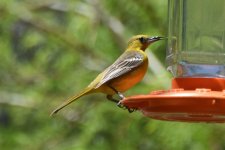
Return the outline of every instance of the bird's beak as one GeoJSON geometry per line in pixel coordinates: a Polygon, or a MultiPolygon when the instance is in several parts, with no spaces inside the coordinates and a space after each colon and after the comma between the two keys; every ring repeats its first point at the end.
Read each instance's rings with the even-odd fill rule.
{"type": "Polygon", "coordinates": [[[163,40],[167,38],[166,37],[162,37],[157,36],[153,37],[149,37],[148,39],[148,43],[152,43],[159,40],[163,40]]]}

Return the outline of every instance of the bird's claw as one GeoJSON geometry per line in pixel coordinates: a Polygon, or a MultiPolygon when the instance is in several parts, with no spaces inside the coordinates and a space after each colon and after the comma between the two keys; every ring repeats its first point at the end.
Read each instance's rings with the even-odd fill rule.
{"type": "Polygon", "coordinates": [[[117,103],[117,106],[121,108],[126,109],[126,105],[125,107],[120,101],[117,103]]]}
{"type": "Polygon", "coordinates": [[[119,101],[117,104],[117,106],[125,110],[128,110],[129,113],[131,113],[137,110],[138,109],[133,108],[129,108],[126,106],[125,106],[119,101]]]}
{"type": "Polygon", "coordinates": [[[137,110],[138,109],[132,108],[127,108],[128,112],[131,113],[137,110]]]}

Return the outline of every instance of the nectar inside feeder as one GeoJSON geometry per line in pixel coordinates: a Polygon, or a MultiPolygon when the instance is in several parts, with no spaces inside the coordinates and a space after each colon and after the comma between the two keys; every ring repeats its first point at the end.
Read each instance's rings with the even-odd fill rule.
{"type": "Polygon", "coordinates": [[[169,14],[169,23],[168,38],[167,55],[166,60],[168,67],[167,69],[173,74],[172,85],[171,90],[166,90],[154,91],[146,95],[140,95],[128,97],[121,102],[129,108],[135,108],[141,111],[145,116],[156,119],[174,121],[197,122],[225,122],[225,19],[225,8],[224,10],[225,2],[224,0],[211,1],[209,0],[169,0],[168,10],[169,14]]]}

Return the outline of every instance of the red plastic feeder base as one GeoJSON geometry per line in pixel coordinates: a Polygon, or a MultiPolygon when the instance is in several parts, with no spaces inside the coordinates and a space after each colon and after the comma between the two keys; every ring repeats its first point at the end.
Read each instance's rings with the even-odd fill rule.
{"type": "Polygon", "coordinates": [[[122,101],[124,105],[130,108],[135,108],[141,111],[145,116],[156,119],[163,120],[173,121],[196,122],[212,122],[221,123],[225,122],[225,89],[225,79],[221,78],[177,78],[172,81],[172,85],[173,89],[169,90],[165,90],[155,91],[147,95],[141,95],[129,97],[122,101]],[[186,88],[183,85],[185,79],[189,84],[187,90],[183,90],[186,88]],[[201,84],[207,84],[206,88],[203,88],[201,84]],[[208,89],[210,84],[213,84],[212,89],[208,89]],[[180,88],[176,85],[181,85],[185,88],[180,88]],[[220,84],[215,85],[215,81],[220,84]],[[196,87],[200,87],[192,90],[191,89],[196,87]]]}

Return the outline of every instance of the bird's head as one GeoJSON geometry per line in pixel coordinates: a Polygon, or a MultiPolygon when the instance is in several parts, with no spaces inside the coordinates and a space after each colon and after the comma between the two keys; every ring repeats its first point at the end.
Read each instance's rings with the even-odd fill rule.
{"type": "Polygon", "coordinates": [[[165,39],[166,38],[157,36],[151,37],[147,35],[138,35],[134,36],[129,40],[127,49],[134,50],[141,50],[145,51],[145,50],[150,44],[159,40],[165,39]]]}

